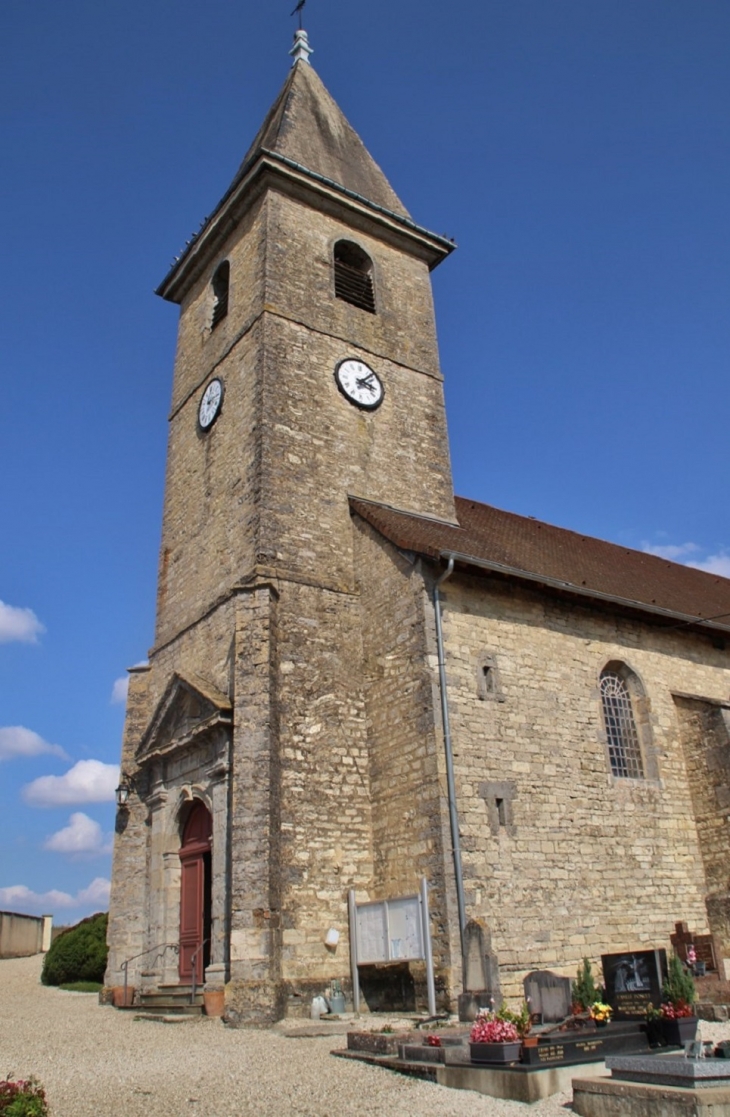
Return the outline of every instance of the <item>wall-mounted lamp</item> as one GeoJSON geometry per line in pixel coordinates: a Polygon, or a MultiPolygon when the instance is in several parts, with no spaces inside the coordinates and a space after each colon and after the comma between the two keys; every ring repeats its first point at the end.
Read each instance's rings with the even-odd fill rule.
{"type": "Polygon", "coordinates": [[[119,786],[115,790],[116,803],[119,808],[123,808],[127,806],[130,794],[135,788],[135,782],[133,778],[122,772],[119,786]]]}

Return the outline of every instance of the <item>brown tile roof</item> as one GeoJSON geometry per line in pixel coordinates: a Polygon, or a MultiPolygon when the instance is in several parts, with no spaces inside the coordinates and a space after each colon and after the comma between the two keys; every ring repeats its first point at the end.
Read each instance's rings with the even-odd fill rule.
{"type": "Polygon", "coordinates": [[[457,562],[520,577],[593,598],[608,599],[643,611],[687,618],[716,619],[711,627],[730,631],[730,579],[696,569],[476,502],[456,497],[457,526],[351,497],[351,508],[397,547],[435,559],[450,553],[459,556],[457,562]]]}

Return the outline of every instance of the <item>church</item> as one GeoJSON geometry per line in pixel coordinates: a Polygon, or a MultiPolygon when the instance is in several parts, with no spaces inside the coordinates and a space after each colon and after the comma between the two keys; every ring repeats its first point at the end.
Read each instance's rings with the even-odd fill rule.
{"type": "Polygon", "coordinates": [[[430,276],[455,246],[413,220],[313,69],[306,32],[295,35],[293,68],[222,199],[156,291],[181,307],[172,394],[154,640],[147,665],[132,668],[123,743],[111,893],[107,985],[152,989],[200,987],[222,995],[230,1023],[264,1023],[309,1010],[310,1000],[337,979],[350,1001],[357,979],[369,1008],[424,1006],[424,962],[394,958],[380,965],[352,965],[349,906],[416,896],[426,880],[437,1007],[454,1010],[463,986],[466,928],[480,928],[489,992],[517,999],[526,973],[539,968],[573,976],[584,955],[596,963],[603,952],[666,947],[677,920],[711,938],[720,973],[730,961],[730,580],[454,495],[430,276]]]}

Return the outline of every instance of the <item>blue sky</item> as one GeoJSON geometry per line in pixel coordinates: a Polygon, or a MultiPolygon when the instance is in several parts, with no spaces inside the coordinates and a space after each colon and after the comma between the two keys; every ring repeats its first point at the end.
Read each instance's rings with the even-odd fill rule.
{"type": "MultiPolygon", "coordinates": [[[[430,0],[307,0],[306,19],[315,67],[417,221],[457,240],[460,249],[433,274],[456,492],[558,524],[730,574],[727,474],[730,330],[730,8],[725,0],[453,0],[447,5],[430,0]]],[[[105,906],[126,667],[144,659],[152,639],[166,434],[177,311],[151,294],[176,253],[221,197],[288,70],[294,0],[256,4],[226,0],[129,0],[120,6],[86,0],[4,0],[0,14],[0,122],[4,171],[0,179],[3,259],[0,313],[3,412],[0,451],[0,908],[52,912],[64,922],[105,906]]]]}

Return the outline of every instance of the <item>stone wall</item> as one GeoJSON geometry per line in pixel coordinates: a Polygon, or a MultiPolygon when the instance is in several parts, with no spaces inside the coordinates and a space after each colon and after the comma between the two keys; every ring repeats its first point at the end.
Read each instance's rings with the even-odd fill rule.
{"type": "Polygon", "coordinates": [[[572,977],[583,954],[598,962],[601,952],[666,945],[676,920],[684,920],[699,931],[707,931],[703,861],[673,691],[725,696],[730,685],[727,653],[712,648],[709,639],[686,633],[662,633],[658,626],[576,605],[494,579],[453,578],[444,587],[448,685],[468,915],[483,920],[490,927],[506,992],[518,996],[523,973],[533,968],[558,968],[572,977]],[[649,736],[641,744],[653,750],[657,778],[634,780],[613,778],[608,764],[598,684],[600,672],[611,660],[625,663],[640,679],[646,698],[649,736]],[[495,685],[485,693],[484,664],[496,669],[495,685]]]}
{"type": "Polygon", "coordinates": [[[51,943],[52,929],[52,916],[32,916],[0,911],[0,958],[10,958],[31,956],[48,950],[51,943]]]}
{"type": "Polygon", "coordinates": [[[461,973],[458,920],[453,882],[444,756],[430,604],[420,564],[412,563],[355,516],[363,637],[365,648],[364,673],[369,745],[374,863],[372,894],[364,898],[381,899],[415,894],[424,875],[429,883],[434,966],[444,1004],[460,991],[461,973]]]}
{"type": "Polygon", "coordinates": [[[710,926],[724,957],[730,959],[730,830],[728,823],[730,813],[730,703],[721,704],[697,699],[675,696],[681,739],[685,754],[693,810],[695,816],[704,872],[708,891],[707,903],[710,926]]]}
{"type": "Polygon", "coordinates": [[[295,583],[282,583],[279,610],[279,639],[278,716],[281,765],[282,975],[293,993],[311,987],[321,992],[332,976],[349,983],[349,938],[347,901],[349,889],[368,890],[373,877],[367,729],[362,672],[362,647],[357,596],[295,583]],[[340,940],[334,953],[323,942],[329,928],[339,930],[340,940]]]}

